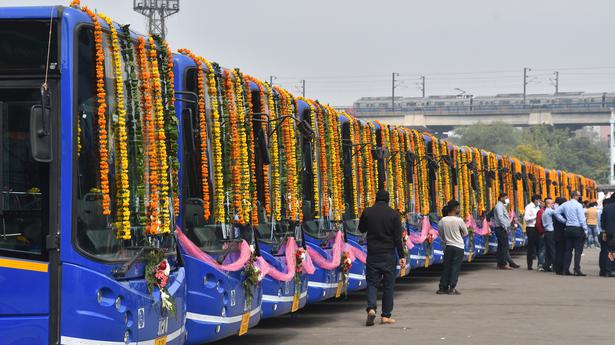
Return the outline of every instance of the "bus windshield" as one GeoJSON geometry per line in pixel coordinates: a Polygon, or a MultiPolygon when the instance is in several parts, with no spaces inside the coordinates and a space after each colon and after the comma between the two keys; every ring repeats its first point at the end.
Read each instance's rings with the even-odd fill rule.
{"type": "MultiPolygon", "coordinates": [[[[213,254],[224,251],[228,248],[227,243],[242,239],[252,242],[253,234],[252,228],[248,225],[238,226],[215,218],[213,201],[209,203],[209,218],[205,218],[202,171],[201,154],[201,137],[199,129],[200,118],[197,103],[198,88],[197,83],[198,73],[204,73],[194,68],[186,69],[184,87],[186,95],[181,98],[187,100],[181,105],[184,107],[181,115],[183,148],[182,168],[183,194],[183,208],[182,229],[190,240],[204,251],[213,254]]],[[[208,93],[205,93],[207,128],[211,128],[211,108],[208,93]]],[[[211,141],[206,144],[207,149],[208,165],[209,172],[213,171],[211,146],[211,141]]],[[[210,173],[206,181],[209,185],[209,200],[214,200],[215,191],[210,173]]],[[[225,205],[228,209],[231,205],[225,205]]]]}
{"type": "MultiPolygon", "coordinates": [[[[95,72],[95,40],[92,28],[88,26],[80,27],[77,36],[77,86],[76,133],[77,131],[76,197],[74,209],[76,213],[76,241],[77,247],[88,254],[105,261],[122,261],[133,257],[143,245],[159,247],[171,254],[175,251],[174,237],[169,235],[145,236],[145,218],[144,201],[148,197],[143,191],[143,167],[136,163],[137,158],[143,151],[142,135],[130,129],[129,123],[135,126],[135,112],[132,106],[126,106],[128,141],[128,177],[130,189],[131,235],[130,241],[121,239],[115,234],[117,209],[116,171],[119,157],[118,132],[108,129],[109,194],[111,201],[111,216],[103,215],[103,208],[99,164],[99,126],[97,122],[97,82],[95,72]]],[[[107,112],[111,125],[117,122],[115,82],[110,36],[103,33],[103,46],[105,54],[105,86],[108,106],[107,112]]],[[[124,94],[125,104],[132,105],[131,93],[127,90],[124,94]]],[[[122,68],[125,85],[129,85],[129,76],[126,68],[122,68]]],[[[122,67],[126,67],[128,56],[122,53],[122,67]]]]}

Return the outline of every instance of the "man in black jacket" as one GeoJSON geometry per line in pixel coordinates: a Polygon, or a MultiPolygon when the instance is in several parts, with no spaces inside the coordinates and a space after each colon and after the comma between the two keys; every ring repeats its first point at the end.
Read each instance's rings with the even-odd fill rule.
{"type": "Polygon", "coordinates": [[[613,263],[608,259],[609,251],[614,251],[615,248],[613,248],[615,235],[615,197],[613,196],[603,201],[604,207],[600,219],[601,232],[599,236],[600,250],[599,258],[600,276],[605,277],[613,277],[612,271],[613,263]]]}
{"type": "Polygon", "coordinates": [[[381,323],[386,324],[396,323],[390,316],[393,309],[394,287],[396,276],[396,266],[399,258],[400,267],[405,267],[405,261],[402,240],[402,225],[400,215],[397,211],[388,206],[389,200],[389,192],[380,189],[376,196],[376,203],[371,207],[365,209],[361,215],[358,228],[363,233],[367,233],[367,250],[366,269],[367,291],[367,326],[373,326],[376,315],[377,305],[377,286],[381,280],[383,288],[381,323]]]}

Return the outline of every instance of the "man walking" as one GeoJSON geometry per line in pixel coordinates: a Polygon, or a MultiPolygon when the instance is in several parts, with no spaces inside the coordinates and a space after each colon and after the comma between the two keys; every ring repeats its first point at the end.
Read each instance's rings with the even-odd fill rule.
{"type": "Polygon", "coordinates": [[[600,246],[599,264],[600,270],[600,276],[605,277],[613,277],[612,269],[613,267],[613,262],[609,260],[609,243],[613,242],[613,240],[615,233],[615,196],[611,196],[610,198],[604,200],[602,213],[600,218],[601,232],[599,236],[600,246]]]}
{"type": "Polygon", "coordinates": [[[460,293],[456,288],[459,274],[462,264],[464,256],[464,242],[463,237],[468,236],[468,230],[463,219],[459,217],[460,209],[460,204],[457,200],[452,200],[442,209],[443,217],[438,224],[439,235],[441,244],[444,246],[444,255],[442,273],[437,294],[443,294],[460,295],[460,293]]]}
{"type": "Polygon", "coordinates": [[[554,204],[553,199],[549,198],[545,198],[545,208],[542,214],[541,221],[542,219],[542,226],[544,230],[544,265],[543,267],[545,271],[550,272],[554,269],[553,264],[555,257],[555,250],[554,227],[553,220],[554,208],[554,204]]]}
{"type": "Polygon", "coordinates": [[[527,258],[527,269],[532,271],[533,267],[533,261],[538,252],[538,246],[539,242],[538,235],[535,225],[536,224],[537,214],[540,209],[540,205],[541,199],[537,194],[532,197],[532,202],[528,204],[525,208],[524,215],[524,220],[526,224],[526,232],[528,237],[527,258]]]}
{"type": "Polygon", "coordinates": [[[367,317],[366,326],[373,326],[376,315],[377,305],[377,287],[381,281],[383,286],[381,324],[392,324],[396,322],[391,317],[394,301],[394,285],[396,277],[396,266],[399,261],[400,267],[405,267],[405,260],[402,241],[402,225],[400,215],[397,211],[389,207],[389,192],[380,189],[376,195],[376,203],[371,207],[366,208],[361,215],[358,228],[363,233],[367,233],[367,250],[366,269],[367,291],[367,317]]]}
{"type": "Polygon", "coordinates": [[[509,248],[508,233],[512,225],[512,222],[507,210],[507,206],[510,202],[507,193],[501,193],[498,199],[498,203],[495,205],[493,223],[494,223],[497,240],[497,269],[509,270],[512,268],[518,268],[519,266],[513,262],[509,252],[509,248]]]}
{"type": "Polygon", "coordinates": [[[566,247],[563,266],[564,275],[571,275],[569,270],[573,255],[572,254],[574,249],[574,276],[587,276],[581,270],[580,266],[584,243],[587,227],[585,215],[581,201],[581,195],[578,191],[574,191],[571,196],[571,200],[566,202],[555,211],[555,216],[560,222],[565,223],[564,239],[565,237],[566,247]]]}

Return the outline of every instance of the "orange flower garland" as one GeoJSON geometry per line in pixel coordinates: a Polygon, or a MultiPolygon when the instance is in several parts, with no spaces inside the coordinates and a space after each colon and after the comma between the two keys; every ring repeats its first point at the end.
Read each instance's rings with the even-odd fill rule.
{"type": "MultiPolygon", "coordinates": [[[[168,116],[175,117],[175,100],[176,102],[174,84],[175,79],[173,70],[174,72],[173,54],[166,41],[162,40],[163,45],[162,49],[166,50],[167,62],[167,69],[168,81],[166,91],[168,95],[167,100],[166,109],[172,110],[168,116]]],[[[179,215],[180,202],[179,187],[179,161],[177,155],[177,146],[173,150],[171,160],[173,163],[171,169],[171,178],[173,197],[173,209],[175,218],[179,215]]],[[[175,118],[170,121],[174,122],[175,118]]]]}
{"type": "Polygon", "coordinates": [[[239,224],[245,224],[242,199],[243,196],[241,180],[240,151],[241,144],[239,142],[239,125],[235,109],[234,92],[234,88],[231,74],[228,70],[224,70],[224,75],[225,91],[228,104],[228,123],[230,135],[231,161],[231,183],[233,212],[239,224]]]}
{"type": "MultiPolygon", "coordinates": [[[[265,213],[267,218],[271,216],[271,201],[270,190],[269,169],[269,165],[264,164],[262,165],[263,183],[263,192],[265,213]]],[[[252,77],[252,81],[255,82],[259,90],[260,110],[261,113],[264,113],[266,108],[264,88],[261,81],[260,81],[252,77]]],[[[267,124],[264,120],[261,124],[263,132],[268,135],[268,128],[267,124]]],[[[259,116],[258,120],[263,120],[263,118],[259,116]]]]}
{"type": "MultiPolygon", "coordinates": [[[[100,182],[102,198],[102,214],[107,216],[111,214],[109,190],[108,138],[106,113],[107,109],[106,98],[104,65],[105,65],[105,55],[103,49],[103,32],[97,16],[95,12],[85,6],[80,9],[89,16],[94,25],[95,52],[96,58],[96,65],[97,105],[98,103],[97,113],[98,135],[100,182]]],[[[70,3],[71,7],[78,7],[81,1],[75,0],[70,3]]]]}
{"type": "Polygon", "coordinates": [[[144,37],[139,37],[137,49],[139,77],[141,84],[140,90],[141,94],[141,103],[143,118],[143,142],[146,147],[146,169],[144,169],[144,175],[145,187],[149,192],[149,198],[146,207],[146,234],[154,234],[158,233],[160,224],[159,220],[158,197],[158,170],[156,166],[158,159],[155,142],[154,122],[152,112],[152,99],[150,83],[150,69],[146,54],[145,41],[144,37]]]}
{"type": "MultiPolygon", "coordinates": [[[[207,143],[208,137],[206,117],[205,92],[205,88],[202,67],[202,62],[200,58],[187,49],[179,49],[178,52],[188,56],[194,61],[197,66],[197,86],[198,100],[199,122],[200,147],[201,167],[201,185],[203,197],[203,215],[206,220],[210,219],[211,213],[209,183],[209,168],[207,150],[207,143]]],[[[223,202],[223,199],[218,198],[219,194],[217,194],[216,203],[223,202]]],[[[223,193],[223,189],[216,188],[216,193],[223,193]]],[[[217,207],[218,215],[220,215],[222,207],[217,207]]],[[[217,219],[217,221],[223,222],[224,218],[222,217],[217,219]]],[[[216,175],[213,183],[219,182],[216,175]]],[[[208,85],[209,92],[211,92],[211,85],[208,85]]],[[[217,114],[217,107],[215,107],[216,111],[217,114]]]]}
{"type": "Polygon", "coordinates": [[[250,162],[249,160],[250,174],[250,190],[252,201],[250,219],[251,217],[251,224],[254,226],[258,225],[259,221],[258,216],[258,198],[256,186],[257,185],[256,174],[255,144],[254,139],[254,132],[252,126],[254,122],[253,108],[250,83],[252,79],[248,76],[244,76],[244,87],[246,98],[248,113],[246,114],[247,120],[245,121],[247,126],[249,143],[250,146],[249,151],[250,162]]]}
{"type": "MultiPolygon", "coordinates": [[[[298,176],[299,176],[297,160],[297,143],[295,122],[287,118],[281,122],[283,153],[285,163],[282,168],[286,176],[285,192],[287,208],[286,214],[286,218],[294,221],[301,219],[301,202],[302,198],[299,191],[298,184],[298,176]]],[[[293,106],[296,102],[287,91],[276,86],[276,90],[280,96],[279,102],[280,115],[283,117],[294,116],[293,106]]]]}

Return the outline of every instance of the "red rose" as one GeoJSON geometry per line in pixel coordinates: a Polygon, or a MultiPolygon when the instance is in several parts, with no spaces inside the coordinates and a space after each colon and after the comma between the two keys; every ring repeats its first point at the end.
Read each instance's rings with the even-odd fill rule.
{"type": "Polygon", "coordinates": [[[167,264],[166,260],[163,260],[158,266],[159,269],[163,271],[167,268],[167,264]]]}

